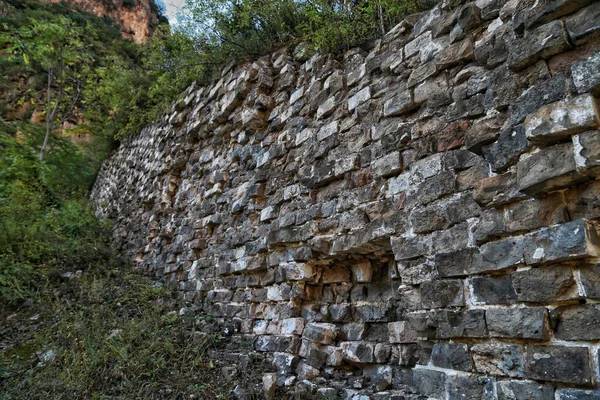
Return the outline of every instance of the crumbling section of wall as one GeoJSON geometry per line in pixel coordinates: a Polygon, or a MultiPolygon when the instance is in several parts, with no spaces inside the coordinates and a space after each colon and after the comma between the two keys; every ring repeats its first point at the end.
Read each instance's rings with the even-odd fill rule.
{"type": "Polygon", "coordinates": [[[445,1],[431,11],[407,19],[367,49],[354,49],[341,56],[315,55],[305,61],[286,49],[251,63],[225,69],[219,82],[209,87],[192,86],[162,119],[133,138],[126,139],[102,169],[92,195],[100,215],[115,221],[115,238],[140,267],[177,284],[185,295],[219,318],[237,322],[240,336],[253,340],[255,350],[272,355],[279,385],[312,384],[321,394],[348,398],[369,394],[372,398],[499,399],[600,399],[600,263],[600,133],[600,2],[590,0],[539,2],[480,0],[475,2],[445,1]]]}

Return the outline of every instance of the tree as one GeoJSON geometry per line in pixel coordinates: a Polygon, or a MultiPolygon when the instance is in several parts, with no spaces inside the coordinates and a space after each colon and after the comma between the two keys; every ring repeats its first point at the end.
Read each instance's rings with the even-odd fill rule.
{"type": "Polygon", "coordinates": [[[2,35],[0,39],[8,45],[7,51],[14,56],[21,58],[26,65],[34,69],[43,71],[46,76],[46,90],[43,111],[45,115],[45,136],[39,152],[39,159],[43,160],[47,151],[51,134],[68,120],[77,116],[84,102],[83,95],[86,82],[91,76],[92,57],[86,51],[83,39],[84,30],[65,17],[59,16],[53,21],[31,19],[29,25],[21,28],[14,32],[2,35]]]}

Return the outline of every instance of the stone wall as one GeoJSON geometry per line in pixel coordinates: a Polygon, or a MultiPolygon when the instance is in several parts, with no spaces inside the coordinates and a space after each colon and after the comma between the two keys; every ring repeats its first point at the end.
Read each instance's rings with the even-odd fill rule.
{"type": "Polygon", "coordinates": [[[359,399],[369,398],[502,399],[599,399],[600,313],[600,163],[599,107],[600,85],[600,2],[588,1],[446,1],[427,13],[411,16],[367,49],[353,49],[342,55],[305,56],[304,47],[280,51],[251,63],[223,69],[222,78],[210,87],[192,86],[159,122],[124,142],[103,167],[92,194],[100,215],[115,221],[115,238],[142,268],[176,284],[186,297],[216,317],[235,324],[234,337],[252,340],[254,348],[273,359],[278,386],[301,382],[325,395],[359,399]]]}

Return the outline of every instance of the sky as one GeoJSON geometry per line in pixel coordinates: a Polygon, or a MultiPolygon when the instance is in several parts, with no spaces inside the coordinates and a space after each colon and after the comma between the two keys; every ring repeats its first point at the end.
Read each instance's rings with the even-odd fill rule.
{"type": "Polygon", "coordinates": [[[172,25],[177,23],[176,16],[177,12],[183,7],[185,0],[155,0],[159,5],[163,5],[166,12],[166,16],[169,20],[172,25]]]}

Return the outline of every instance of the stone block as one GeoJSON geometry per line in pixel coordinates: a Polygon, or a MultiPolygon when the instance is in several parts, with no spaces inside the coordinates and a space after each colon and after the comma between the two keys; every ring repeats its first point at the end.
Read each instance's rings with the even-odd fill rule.
{"type": "Polygon", "coordinates": [[[525,195],[519,192],[517,185],[517,175],[513,172],[508,172],[500,175],[496,175],[484,178],[474,184],[474,198],[479,204],[491,206],[496,206],[511,202],[519,199],[525,197],[525,195]]]}
{"type": "Polygon", "coordinates": [[[382,157],[378,159],[373,161],[371,165],[372,173],[373,178],[387,177],[395,175],[402,171],[402,159],[400,153],[396,151],[382,157]]]}
{"type": "Polygon", "coordinates": [[[415,86],[429,78],[434,76],[438,71],[437,67],[434,61],[430,61],[414,69],[408,79],[407,83],[407,87],[411,88],[415,86]]]}
{"type": "Polygon", "coordinates": [[[452,171],[444,171],[435,176],[431,177],[420,183],[411,191],[407,194],[406,207],[411,208],[418,205],[427,204],[445,195],[453,193],[456,187],[456,177],[452,171]]]}
{"type": "Polygon", "coordinates": [[[458,337],[466,338],[471,337],[475,338],[482,337],[487,337],[487,331],[484,310],[474,310],[458,311],[440,310],[431,315],[430,325],[436,328],[436,339],[446,339],[458,337]]]}
{"type": "Polygon", "coordinates": [[[367,325],[364,323],[357,323],[351,322],[353,323],[346,323],[341,326],[339,335],[341,340],[346,341],[360,341],[364,339],[366,335],[367,329],[367,325]]]}
{"type": "Polygon", "coordinates": [[[526,374],[528,378],[545,381],[585,385],[591,383],[590,356],[588,348],[584,347],[551,346],[533,345],[528,345],[526,353],[526,374]]]}
{"type": "Polygon", "coordinates": [[[572,65],[571,70],[573,82],[578,93],[582,94],[588,92],[590,92],[597,95],[600,94],[600,52],[592,55],[588,58],[572,65]]]}
{"type": "Polygon", "coordinates": [[[524,377],[523,353],[521,345],[501,343],[479,343],[471,346],[471,355],[475,366],[475,370],[479,373],[487,375],[517,377],[524,377]]]}
{"type": "Polygon", "coordinates": [[[473,41],[471,37],[467,37],[467,38],[459,42],[453,44],[447,47],[435,56],[435,62],[439,70],[450,68],[461,63],[467,62],[473,59],[473,41]]]}
{"type": "Polygon", "coordinates": [[[494,379],[489,377],[454,375],[447,378],[447,385],[448,399],[470,399],[495,400],[494,379]]]}
{"type": "Polygon", "coordinates": [[[550,385],[538,383],[539,382],[516,380],[497,381],[497,390],[498,400],[519,400],[523,399],[534,400],[554,400],[554,387],[550,385]]]}
{"type": "Polygon", "coordinates": [[[478,272],[480,263],[479,258],[480,254],[478,248],[467,248],[455,252],[434,254],[434,265],[438,273],[441,278],[452,277],[458,277],[470,275],[478,272]]]}
{"type": "Polygon", "coordinates": [[[545,340],[549,338],[549,332],[547,326],[547,309],[541,308],[494,309],[486,310],[486,323],[491,337],[502,337],[545,340]]]}
{"type": "Polygon", "coordinates": [[[435,280],[430,282],[426,282],[421,285],[422,306],[424,309],[428,309],[452,307],[459,307],[465,305],[463,281],[461,280],[435,280]]]}
{"type": "Polygon", "coordinates": [[[531,146],[529,141],[525,135],[525,129],[522,124],[514,127],[514,128],[503,130],[500,134],[496,142],[483,148],[484,157],[489,161],[494,171],[503,171],[517,161],[518,161],[520,155],[526,151],[531,146]]]}
{"type": "Polygon", "coordinates": [[[574,221],[541,229],[526,235],[526,246],[524,250],[524,254],[525,262],[530,265],[544,263],[552,261],[561,261],[589,257],[596,257],[600,254],[598,230],[597,224],[583,219],[579,219],[574,221]]]}
{"type": "Polygon", "coordinates": [[[583,288],[585,297],[588,297],[594,299],[600,299],[600,264],[584,267],[579,270],[581,284],[583,288]]]}
{"type": "Polygon", "coordinates": [[[288,263],[284,263],[279,266],[279,268],[284,279],[292,281],[307,281],[311,280],[315,277],[316,271],[312,265],[303,263],[290,262],[288,263]]]}
{"type": "Polygon", "coordinates": [[[575,161],[578,171],[589,176],[589,177],[594,178],[600,175],[600,132],[596,130],[579,134],[572,137],[575,157],[575,161]]]}
{"type": "Polygon", "coordinates": [[[340,346],[342,349],[343,354],[343,358],[348,361],[362,364],[374,362],[374,352],[375,344],[371,343],[363,342],[341,342],[340,346]]]}
{"type": "Polygon", "coordinates": [[[363,373],[366,379],[366,383],[374,388],[374,390],[380,392],[390,388],[392,382],[393,374],[392,367],[390,366],[373,365],[364,368],[363,373]]]}
{"type": "Polygon", "coordinates": [[[511,69],[518,71],[523,69],[541,59],[545,59],[569,49],[569,43],[565,36],[561,21],[553,21],[527,32],[523,38],[517,40],[511,44],[508,64],[511,69]]]}
{"type": "Polygon", "coordinates": [[[594,3],[570,17],[566,18],[565,23],[566,29],[572,41],[579,44],[585,41],[594,34],[600,31],[600,4],[597,2],[594,3]]]}
{"type": "Polygon", "coordinates": [[[354,95],[348,99],[348,110],[351,112],[358,107],[358,106],[371,99],[371,91],[369,86],[367,86],[359,91],[354,95]]]}
{"type": "Polygon", "coordinates": [[[469,280],[469,282],[473,296],[473,301],[477,304],[509,304],[514,302],[517,298],[516,294],[513,288],[512,281],[510,275],[504,275],[502,276],[492,276],[476,277],[469,280]]]}
{"type": "Polygon", "coordinates": [[[356,282],[361,283],[371,282],[373,274],[373,268],[371,262],[368,260],[359,261],[353,262],[351,267],[354,278],[356,282]]]}
{"type": "Polygon", "coordinates": [[[552,143],[568,137],[575,134],[596,128],[600,126],[600,122],[598,121],[599,109],[598,101],[590,94],[585,94],[560,101],[544,106],[534,113],[529,115],[525,120],[525,129],[527,138],[533,142],[540,143],[552,143]]]}
{"type": "Polygon", "coordinates": [[[571,389],[567,388],[563,388],[556,391],[556,400],[600,400],[600,390],[571,389]]]}
{"type": "Polygon", "coordinates": [[[581,304],[583,305],[565,306],[556,308],[553,312],[557,321],[555,332],[555,338],[562,340],[579,341],[577,340],[594,341],[600,339],[600,304],[581,304]]]}
{"type": "Polygon", "coordinates": [[[419,394],[437,399],[444,399],[446,395],[445,385],[446,383],[446,376],[443,372],[421,368],[413,369],[413,385],[419,394]]]}
{"type": "Polygon", "coordinates": [[[517,299],[522,302],[553,302],[577,297],[577,286],[570,268],[565,266],[533,268],[526,270],[516,271],[511,274],[512,278],[512,282],[517,299]]]}
{"type": "Polygon", "coordinates": [[[470,372],[472,369],[472,363],[468,351],[467,345],[462,344],[440,343],[434,344],[431,356],[431,361],[433,365],[437,367],[458,370],[470,372]]]}
{"type": "Polygon", "coordinates": [[[415,108],[415,104],[413,100],[413,95],[412,90],[407,89],[388,100],[384,102],[383,113],[384,117],[388,117],[397,116],[409,112],[415,108]]]}
{"type": "Polygon", "coordinates": [[[480,247],[481,257],[481,262],[477,267],[480,272],[490,272],[512,267],[513,267],[524,262],[524,254],[526,243],[525,236],[516,236],[484,244],[480,247]]]}
{"type": "Polygon", "coordinates": [[[566,209],[562,194],[558,193],[554,193],[540,199],[531,199],[516,203],[509,204],[506,208],[505,216],[506,222],[505,228],[509,232],[529,231],[543,227],[560,223],[566,222],[566,209]]]}
{"type": "Polygon", "coordinates": [[[482,212],[480,217],[472,226],[472,232],[475,243],[479,244],[490,241],[491,238],[499,236],[506,232],[504,216],[503,210],[499,210],[494,208],[490,208],[482,212]]]}
{"type": "Polygon", "coordinates": [[[551,191],[575,185],[588,179],[586,176],[577,171],[573,147],[572,143],[564,143],[547,148],[533,154],[528,158],[521,160],[517,165],[517,178],[519,190],[532,196],[539,196],[551,191]]]}
{"type": "Polygon", "coordinates": [[[412,320],[392,322],[387,324],[389,333],[389,342],[394,344],[401,343],[413,343],[424,340],[428,338],[427,328],[423,326],[416,320],[412,319],[412,320]]]}

